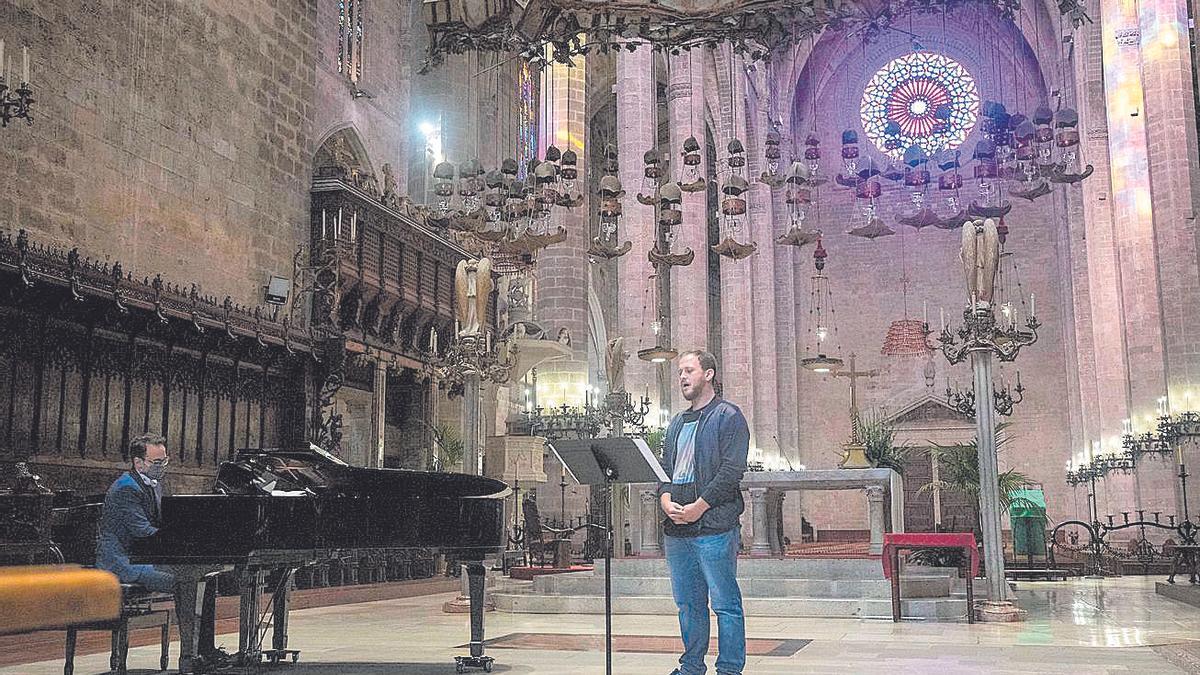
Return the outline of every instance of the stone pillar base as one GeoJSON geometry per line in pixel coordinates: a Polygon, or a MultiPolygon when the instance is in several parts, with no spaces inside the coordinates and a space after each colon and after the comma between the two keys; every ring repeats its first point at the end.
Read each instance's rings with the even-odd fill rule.
{"type": "Polygon", "coordinates": [[[976,604],[975,610],[976,622],[1017,622],[1026,620],[1028,613],[1010,602],[998,602],[984,601],[976,604]]]}
{"type": "MultiPolygon", "coordinates": [[[[443,603],[442,609],[444,613],[470,613],[470,600],[468,596],[464,595],[460,595],[453,600],[443,603]]],[[[485,599],[484,606],[484,611],[495,611],[497,606],[489,599],[485,599]]]]}

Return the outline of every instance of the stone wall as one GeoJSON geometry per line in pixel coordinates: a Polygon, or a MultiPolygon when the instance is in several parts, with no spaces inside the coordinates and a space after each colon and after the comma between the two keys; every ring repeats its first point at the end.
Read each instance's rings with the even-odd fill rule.
{"type": "Polygon", "coordinates": [[[183,283],[199,282],[203,292],[247,304],[259,304],[268,274],[290,276],[292,255],[306,219],[312,140],[317,21],[317,0],[182,3],[103,3],[39,0],[0,4],[0,36],[10,48],[28,42],[31,53],[35,124],[9,127],[0,153],[0,220],[5,228],[28,228],[38,239],[81,248],[87,255],[117,258],[127,267],[183,283]]]}

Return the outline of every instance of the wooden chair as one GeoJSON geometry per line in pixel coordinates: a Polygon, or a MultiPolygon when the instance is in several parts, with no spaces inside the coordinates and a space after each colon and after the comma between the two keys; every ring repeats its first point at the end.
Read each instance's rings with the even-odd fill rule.
{"type": "Polygon", "coordinates": [[[161,627],[160,672],[168,669],[171,616],[171,609],[155,608],[154,604],[174,600],[171,594],[152,592],[136,584],[122,584],[122,612],[118,620],[68,627],[66,637],[64,675],[72,675],[78,631],[103,630],[111,631],[110,671],[119,675],[126,675],[129,644],[129,632],[140,628],[161,627]]]}
{"type": "Polygon", "coordinates": [[[557,567],[562,567],[570,564],[569,555],[569,533],[573,530],[551,528],[542,524],[535,499],[527,496],[522,505],[525,526],[524,531],[524,540],[531,567],[535,564],[535,557],[539,566],[544,567],[551,564],[557,567]],[[553,535],[550,539],[546,539],[546,534],[553,535]]]}

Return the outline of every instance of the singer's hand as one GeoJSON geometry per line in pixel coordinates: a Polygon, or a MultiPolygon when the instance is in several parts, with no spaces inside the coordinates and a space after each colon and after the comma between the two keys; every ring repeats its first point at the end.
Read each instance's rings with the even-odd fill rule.
{"type": "Polygon", "coordinates": [[[707,504],[702,500],[698,500],[681,508],[677,515],[671,517],[676,524],[689,524],[698,521],[707,509],[707,504]]]}

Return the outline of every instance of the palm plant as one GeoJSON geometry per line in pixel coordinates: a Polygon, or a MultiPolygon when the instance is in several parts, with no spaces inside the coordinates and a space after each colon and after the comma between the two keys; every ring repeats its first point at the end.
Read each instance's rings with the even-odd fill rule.
{"type": "Polygon", "coordinates": [[[666,427],[656,427],[646,433],[645,441],[655,456],[661,459],[664,452],[663,444],[665,439],[666,427]]]}
{"type": "Polygon", "coordinates": [[[432,427],[432,432],[435,448],[435,469],[439,471],[446,471],[461,464],[465,451],[463,442],[456,429],[450,425],[443,422],[439,422],[432,427]]]}
{"type": "Polygon", "coordinates": [[[896,427],[880,410],[872,409],[863,414],[856,414],[852,421],[857,439],[865,448],[865,454],[872,466],[879,468],[889,468],[902,475],[904,471],[904,461],[911,448],[906,443],[897,445],[895,441],[896,427]]]}
{"type": "MultiPolygon", "coordinates": [[[[977,438],[967,443],[947,445],[932,443],[927,452],[938,465],[939,479],[919,487],[918,494],[934,490],[958,492],[969,498],[977,530],[978,526],[978,507],[981,485],[979,469],[977,438]]],[[[998,479],[1000,501],[1007,510],[1012,504],[1011,493],[1031,483],[1028,476],[1014,469],[1010,469],[999,474],[998,479]]],[[[1010,422],[1001,422],[996,427],[995,435],[997,452],[1001,451],[1012,439],[1007,432],[1010,422]]]]}

